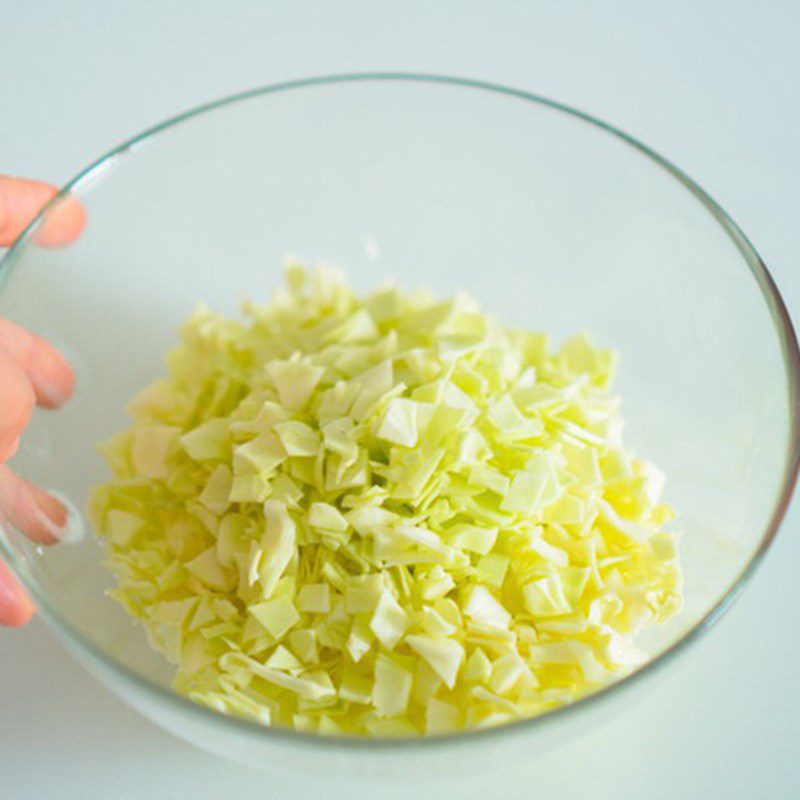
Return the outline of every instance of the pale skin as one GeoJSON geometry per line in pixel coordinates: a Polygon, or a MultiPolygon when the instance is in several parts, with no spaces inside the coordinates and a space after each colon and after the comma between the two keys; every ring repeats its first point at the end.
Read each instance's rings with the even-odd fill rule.
{"type": "MultiPolygon", "coordinates": [[[[46,341],[7,320],[0,318],[0,520],[8,520],[35,541],[44,544],[53,544],[58,538],[52,534],[65,525],[67,512],[61,503],[41,489],[16,475],[6,463],[16,452],[22,434],[36,406],[47,409],[56,409],[65,403],[73,393],[74,375],[67,361],[46,341]]],[[[0,248],[10,246],[40,210],[56,193],[55,187],[42,182],[0,175],[0,248]]],[[[78,202],[70,201],[62,205],[35,236],[36,243],[47,248],[67,245],[79,236],[86,223],[86,213],[78,202]]],[[[6,565],[0,560],[0,625],[16,627],[27,623],[35,612],[34,606],[6,565]]]]}

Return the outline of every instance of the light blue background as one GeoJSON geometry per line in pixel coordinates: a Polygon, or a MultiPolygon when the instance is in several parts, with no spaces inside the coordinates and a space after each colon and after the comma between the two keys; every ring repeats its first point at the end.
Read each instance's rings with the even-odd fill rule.
{"type": "MultiPolygon", "coordinates": [[[[0,0],[0,171],[63,182],[100,153],[152,123],[196,103],[256,85],[307,75],[358,70],[415,70],[464,75],[516,85],[577,106],[610,121],[655,147],[697,179],[742,224],[771,268],[792,312],[800,319],[800,156],[798,150],[800,123],[800,4],[793,2],[468,2],[263,2],[186,0],[128,3],[0,0]]],[[[625,799],[793,798],[800,796],[800,636],[796,610],[800,607],[800,515],[795,504],[770,555],[739,603],[714,631],[653,685],[650,697],[567,747],[536,759],[535,786],[503,786],[501,774],[431,787],[428,797],[581,797],[625,799]]],[[[345,797],[334,785],[303,784],[300,778],[249,773],[195,750],[155,728],[108,694],[67,657],[39,622],[22,632],[0,632],[0,797],[21,800],[139,800],[345,797]]],[[[387,786],[382,798],[404,797],[403,787],[387,786]]]]}

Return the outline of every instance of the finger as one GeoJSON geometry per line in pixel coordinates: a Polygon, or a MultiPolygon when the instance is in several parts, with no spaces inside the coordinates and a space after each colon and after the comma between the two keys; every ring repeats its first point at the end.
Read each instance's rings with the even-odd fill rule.
{"type": "Polygon", "coordinates": [[[35,610],[33,603],[27,596],[10,570],[4,563],[0,561],[0,625],[18,627],[27,623],[33,615],[35,610]]]}
{"type": "Polygon", "coordinates": [[[38,403],[47,408],[54,408],[63,404],[72,394],[74,387],[74,375],[68,363],[49,343],[20,327],[4,319],[0,319],[0,349],[20,367],[32,385],[38,403]]]}
{"type": "Polygon", "coordinates": [[[67,527],[68,511],[62,503],[37,486],[17,476],[6,465],[0,465],[0,520],[7,520],[33,540],[39,543],[48,545],[60,541],[67,527]]]}
{"type": "MultiPolygon", "coordinates": [[[[43,182],[0,175],[0,246],[10,246],[35,217],[45,204],[51,200],[57,192],[56,187],[43,182]]],[[[56,207],[36,235],[36,243],[46,247],[55,247],[68,244],[79,236],[86,224],[86,211],[76,198],[69,198],[56,207]]]]}
{"type": "Polygon", "coordinates": [[[30,382],[18,364],[6,354],[4,350],[0,350],[0,463],[7,460],[16,452],[22,432],[29,421],[35,405],[35,394],[30,382]]]}

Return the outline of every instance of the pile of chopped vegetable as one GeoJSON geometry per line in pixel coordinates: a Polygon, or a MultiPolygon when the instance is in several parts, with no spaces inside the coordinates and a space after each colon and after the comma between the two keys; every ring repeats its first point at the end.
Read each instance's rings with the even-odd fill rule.
{"type": "Polygon", "coordinates": [[[180,345],[168,356],[169,376],[144,390],[128,407],[135,423],[102,448],[115,477],[94,491],[92,511],[119,585],[111,594],[145,625],[151,644],[177,666],[176,689],[220,711],[304,731],[377,735],[433,734],[506,722],[570,701],[636,665],[643,657],[632,641],[641,628],[672,616],[681,606],[681,581],[675,535],[661,530],[674,514],[660,499],[664,476],[623,448],[618,399],[610,393],[614,356],[579,335],[552,351],[545,335],[502,327],[463,295],[441,303],[425,293],[384,287],[362,299],[333,271],[287,267],[287,287],[266,307],[246,305],[243,323],[200,308],[182,329],[180,345]]]}

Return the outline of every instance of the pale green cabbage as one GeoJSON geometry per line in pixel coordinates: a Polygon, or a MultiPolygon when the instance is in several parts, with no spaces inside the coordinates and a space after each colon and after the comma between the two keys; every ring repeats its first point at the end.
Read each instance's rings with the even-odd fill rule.
{"type": "Polygon", "coordinates": [[[175,688],[220,711],[304,731],[388,736],[441,733],[536,714],[597,688],[643,659],[632,640],[644,626],[667,619],[681,607],[681,581],[675,536],[661,529],[674,515],[660,500],[664,475],[623,448],[618,400],[610,393],[614,356],[579,335],[553,351],[545,335],[504,328],[463,295],[445,302],[387,287],[361,299],[334,272],[288,267],[288,287],[267,307],[245,306],[246,321],[227,320],[201,307],[182,329],[180,345],[169,355],[169,374],[130,403],[134,425],[103,447],[114,479],[95,489],[91,507],[119,584],[113,595],[146,626],[151,644],[177,666],[175,688]]]}

